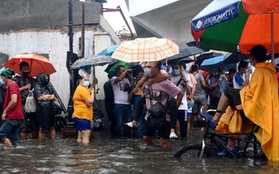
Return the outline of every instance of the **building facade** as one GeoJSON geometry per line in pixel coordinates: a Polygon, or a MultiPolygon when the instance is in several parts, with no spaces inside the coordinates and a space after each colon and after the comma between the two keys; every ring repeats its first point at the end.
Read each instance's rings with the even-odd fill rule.
{"type": "MultiPolygon", "coordinates": [[[[67,51],[69,51],[69,14],[69,0],[24,0],[10,1],[0,0],[1,5],[0,8],[0,55],[1,65],[10,58],[15,55],[22,53],[35,53],[44,55],[52,62],[57,72],[51,75],[51,81],[56,90],[63,102],[65,106],[67,106],[70,94],[70,76],[66,66],[67,51]]],[[[100,14],[101,8],[99,3],[95,2],[83,2],[73,1],[72,4],[73,31],[73,52],[77,54],[81,53],[80,39],[82,35],[81,29],[82,19],[82,4],[84,3],[84,24],[85,28],[84,37],[84,53],[85,57],[94,55],[109,46],[120,43],[119,39],[104,18],[100,14]]],[[[99,87],[107,80],[106,75],[103,70],[106,67],[96,67],[96,76],[99,78],[99,87]]],[[[100,91],[97,95],[101,100],[103,97],[103,91],[100,91]]]]}
{"type": "Polygon", "coordinates": [[[133,23],[138,36],[139,37],[151,37],[151,36],[172,38],[182,40],[192,40],[191,32],[190,27],[190,22],[203,8],[209,4],[213,0],[151,0],[126,0],[133,23]]]}

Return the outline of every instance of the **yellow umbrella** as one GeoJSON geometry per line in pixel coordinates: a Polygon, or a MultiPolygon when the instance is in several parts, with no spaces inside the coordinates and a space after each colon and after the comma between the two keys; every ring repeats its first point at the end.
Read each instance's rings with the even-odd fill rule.
{"type": "Polygon", "coordinates": [[[172,41],[166,38],[158,38],[153,37],[149,38],[138,38],[134,40],[130,41],[125,41],[119,45],[119,46],[112,55],[111,58],[115,58],[121,60],[125,62],[144,62],[155,61],[159,61],[168,57],[175,55],[179,53],[179,47],[172,41]]]}

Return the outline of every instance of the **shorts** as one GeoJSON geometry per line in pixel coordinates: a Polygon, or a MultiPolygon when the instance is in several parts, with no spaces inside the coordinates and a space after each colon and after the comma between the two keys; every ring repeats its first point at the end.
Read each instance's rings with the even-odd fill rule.
{"type": "Polygon", "coordinates": [[[6,138],[9,138],[13,145],[16,146],[19,144],[19,128],[22,122],[22,120],[14,120],[6,119],[2,125],[1,124],[0,131],[0,140],[2,144],[4,142],[6,138]]]}
{"type": "Polygon", "coordinates": [[[37,119],[36,113],[24,113],[24,120],[23,120],[21,125],[20,126],[20,131],[25,132],[31,131],[35,131],[39,130],[37,119]]]}
{"type": "Polygon", "coordinates": [[[76,130],[79,131],[87,130],[91,130],[92,126],[91,125],[91,121],[83,119],[73,118],[73,120],[75,124],[76,130]]]}
{"type": "Polygon", "coordinates": [[[200,111],[201,107],[206,105],[206,97],[205,96],[202,96],[198,97],[194,97],[194,105],[192,109],[192,113],[194,114],[198,114],[200,111]]]}
{"type": "MultiPolygon", "coordinates": [[[[144,136],[148,136],[150,137],[154,136],[156,129],[151,126],[150,121],[150,116],[146,121],[144,118],[143,129],[143,134],[144,136]]],[[[158,130],[159,136],[160,138],[169,139],[170,131],[171,127],[171,123],[170,122],[165,120],[163,124],[163,127],[162,128],[158,130]]]]}

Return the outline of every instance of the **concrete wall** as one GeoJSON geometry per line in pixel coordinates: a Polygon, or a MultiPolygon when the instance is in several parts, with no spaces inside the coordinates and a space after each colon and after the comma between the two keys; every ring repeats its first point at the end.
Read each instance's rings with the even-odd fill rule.
{"type": "Polygon", "coordinates": [[[191,29],[190,31],[191,26],[190,22],[192,18],[202,10],[205,6],[209,4],[212,0],[182,0],[178,1],[172,0],[167,2],[158,0],[151,1],[129,0],[129,10],[130,14],[153,31],[157,32],[158,35],[165,37],[183,40],[192,40],[191,29]]]}
{"type": "MultiPolygon", "coordinates": [[[[39,31],[31,30],[23,31],[0,34],[1,43],[8,43],[6,44],[1,44],[0,51],[7,54],[0,54],[0,58],[3,63],[13,56],[22,53],[35,53],[42,54],[46,55],[53,64],[57,72],[51,75],[50,78],[53,85],[62,99],[62,100],[66,107],[68,102],[69,96],[69,78],[69,74],[66,67],[66,55],[69,47],[68,36],[63,30],[43,30],[39,31]]],[[[110,34],[102,32],[99,30],[97,31],[92,28],[85,31],[85,40],[87,40],[88,46],[89,55],[92,56],[98,53],[113,44],[110,34]]],[[[95,75],[98,79],[98,85],[95,87],[100,89],[96,95],[96,99],[104,99],[103,85],[107,80],[107,75],[103,70],[108,66],[106,65],[102,66],[95,66],[95,75]]],[[[79,52],[79,46],[78,42],[81,35],[80,30],[74,33],[73,41],[74,39],[73,50],[76,54],[79,52]]]]}
{"type": "Polygon", "coordinates": [[[0,53],[0,68],[2,68],[3,67],[5,62],[9,60],[9,56],[6,54],[0,53]]]}
{"type": "MultiPolygon", "coordinates": [[[[69,39],[67,34],[62,30],[47,30],[35,31],[27,30],[29,31],[14,32],[12,33],[0,34],[1,43],[8,43],[6,44],[1,44],[0,48],[0,52],[7,53],[10,58],[15,55],[25,52],[42,54],[46,54],[47,56],[53,64],[57,72],[50,76],[52,82],[58,93],[63,101],[64,104],[67,104],[69,96],[69,76],[68,72],[66,68],[66,55],[69,48],[69,39]]],[[[89,39],[90,47],[93,48],[93,44],[94,30],[85,32],[85,38],[89,39]]],[[[80,32],[75,32],[73,40],[75,41],[73,50],[77,53],[79,49],[77,40],[78,41],[81,34],[80,32]]],[[[90,52],[91,56],[93,54],[93,50],[91,48],[90,52]]]]}
{"type": "MultiPolygon", "coordinates": [[[[68,0],[14,0],[12,1],[0,0],[0,41],[0,65],[13,56],[25,52],[43,54],[51,60],[57,72],[51,75],[50,78],[53,85],[56,89],[66,107],[67,107],[70,93],[69,74],[66,67],[66,59],[67,51],[69,51],[68,22],[68,0]]],[[[96,54],[106,48],[110,46],[121,42],[107,22],[100,15],[100,5],[96,3],[87,2],[85,6],[85,22],[86,26],[85,37],[85,56],[91,56],[96,54]]],[[[73,16],[74,20],[73,43],[73,53],[80,53],[79,46],[79,39],[81,36],[81,29],[79,25],[81,22],[81,2],[73,2],[73,16]]],[[[103,99],[103,84],[107,79],[105,71],[106,66],[96,67],[96,76],[99,80],[98,87],[101,89],[97,95],[97,99],[103,99]]]]}
{"type": "Polygon", "coordinates": [[[155,9],[158,8],[162,7],[171,3],[178,1],[179,0],[130,0],[129,3],[129,9],[131,16],[136,16],[147,12],[155,9]]]}

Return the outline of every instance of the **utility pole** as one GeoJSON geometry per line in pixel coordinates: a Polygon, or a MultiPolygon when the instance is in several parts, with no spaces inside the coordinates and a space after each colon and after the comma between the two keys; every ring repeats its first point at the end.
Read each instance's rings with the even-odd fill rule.
{"type": "Polygon", "coordinates": [[[132,30],[129,25],[128,21],[127,21],[125,16],[120,6],[116,6],[118,7],[116,9],[110,8],[102,8],[101,11],[102,15],[104,11],[105,12],[120,12],[121,15],[129,30],[131,34],[131,37],[129,38],[134,39],[135,37],[135,36],[132,31],[132,30]]]}
{"type": "Polygon", "coordinates": [[[71,67],[73,63],[73,25],[72,8],[72,0],[69,0],[69,21],[68,25],[69,29],[68,33],[69,39],[69,53],[68,58],[69,56],[70,72],[70,96],[68,104],[68,120],[70,123],[72,115],[73,111],[73,103],[72,98],[74,91],[74,78],[73,69],[72,71],[71,67]]]}
{"type": "Polygon", "coordinates": [[[83,2],[82,7],[82,28],[80,29],[82,29],[81,44],[81,57],[83,58],[85,56],[84,51],[85,53],[84,47],[85,33],[85,5],[83,2]]]}

